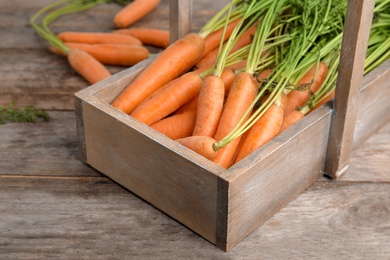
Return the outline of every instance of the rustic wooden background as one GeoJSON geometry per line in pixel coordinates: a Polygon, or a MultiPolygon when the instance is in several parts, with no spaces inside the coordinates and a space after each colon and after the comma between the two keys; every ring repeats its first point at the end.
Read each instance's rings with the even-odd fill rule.
{"type": "MultiPolygon", "coordinates": [[[[32,104],[48,110],[51,120],[46,122],[0,125],[0,259],[390,259],[390,122],[353,151],[351,164],[347,174],[339,180],[333,180],[323,177],[307,190],[229,252],[223,252],[193,232],[79,160],[73,102],[73,94],[89,85],[71,70],[65,59],[48,52],[46,43],[37,36],[29,24],[30,17],[41,8],[55,0],[0,0],[0,106],[15,100],[17,106],[32,104]]],[[[112,17],[120,7],[114,4],[104,4],[86,12],[65,16],[50,26],[56,32],[68,30],[89,31],[109,31],[113,29],[112,17]]],[[[193,27],[195,31],[226,1],[195,0],[193,27]]],[[[135,25],[168,29],[168,1],[164,0],[157,10],[135,25]]],[[[111,66],[110,70],[114,73],[126,68],[111,66]]]]}

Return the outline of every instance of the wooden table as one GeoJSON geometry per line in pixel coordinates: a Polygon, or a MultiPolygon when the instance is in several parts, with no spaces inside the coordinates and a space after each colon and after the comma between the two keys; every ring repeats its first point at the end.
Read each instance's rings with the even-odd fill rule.
{"type": "MultiPolygon", "coordinates": [[[[0,0],[0,105],[5,105],[14,99],[17,106],[32,104],[48,110],[51,120],[47,122],[0,125],[0,259],[303,259],[390,259],[390,122],[353,151],[351,164],[347,174],[338,180],[322,178],[229,252],[225,253],[182,225],[79,160],[73,106],[73,93],[89,85],[71,70],[65,59],[49,52],[45,43],[35,34],[27,21],[36,11],[54,0],[38,0],[34,1],[16,0],[10,1],[0,0]]],[[[108,31],[113,29],[111,19],[120,6],[107,4],[81,14],[69,15],[58,20],[50,27],[56,32],[68,30],[91,31],[108,31]]],[[[195,0],[193,9],[194,15],[193,27],[196,31],[223,3],[204,0],[195,0]]],[[[168,1],[164,1],[157,10],[136,25],[168,29],[168,1]]],[[[111,66],[112,73],[125,69],[111,66]]]]}

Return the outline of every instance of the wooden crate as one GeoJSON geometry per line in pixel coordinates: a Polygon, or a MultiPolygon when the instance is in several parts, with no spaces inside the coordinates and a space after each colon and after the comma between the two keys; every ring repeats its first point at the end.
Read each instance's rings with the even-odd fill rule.
{"type": "MultiPolygon", "coordinates": [[[[329,103],[318,109],[237,164],[226,170],[112,107],[110,103],[138,74],[152,60],[148,60],[89,87],[75,94],[75,106],[80,152],[82,160],[172,217],[220,248],[226,251],[233,247],[323,175],[329,150],[329,137],[334,110],[329,103]]],[[[352,145],[357,145],[390,119],[389,104],[385,99],[390,96],[390,60],[365,77],[361,89],[361,97],[357,102],[357,122],[352,145]]]]}

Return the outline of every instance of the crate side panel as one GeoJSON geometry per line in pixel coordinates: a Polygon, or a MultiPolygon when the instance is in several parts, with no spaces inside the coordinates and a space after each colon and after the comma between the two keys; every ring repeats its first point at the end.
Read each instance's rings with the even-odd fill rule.
{"type": "Polygon", "coordinates": [[[228,224],[226,250],[230,249],[238,243],[306,189],[319,178],[323,174],[330,122],[330,111],[325,116],[301,131],[294,135],[289,135],[298,129],[293,127],[271,141],[265,149],[253,153],[236,165],[233,170],[238,174],[231,173],[234,178],[230,179],[229,188],[228,224]],[[279,145],[279,148],[271,152],[264,153],[267,149],[279,145]],[[288,141],[285,137],[289,137],[288,141]]]}
{"type": "Polygon", "coordinates": [[[84,125],[86,140],[86,151],[89,164],[93,167],[136,194],[205,238],[215,244],[216,225],[217,175],[212,174],[203,168],[157,142],[152,138],[134,129],[102,110],[87,102],[83,106],[84,125]]]}
{"type": "Polygon", "coordinates": [[[390,94],[390,60],[389,60],[365,76],[359,102],[356,126],[354,136],[354,146],[358,145],[365,140],[388,122],[390,121],[390,100],[389,102],[390,94]]]}

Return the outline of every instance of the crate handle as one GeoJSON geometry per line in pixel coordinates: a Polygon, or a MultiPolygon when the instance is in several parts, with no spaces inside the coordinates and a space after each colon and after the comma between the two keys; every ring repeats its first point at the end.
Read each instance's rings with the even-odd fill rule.
{"type": "Polygon", "coordinates": [[[364,72],[364,64],[368,42],[372,21],[375,0],[349,0],[348,3],[341,50],[340,62],[338,70],[338,77],[336,85],[336,91],[333,105],[327,150],[327,154],[324,171],[326,175],[335,178],[341,177],[346,171],[348,167],[351,153],[357,114],[357,109],[364,72]]]}
{"type": "Polygon", "coordinates": [[[170,0],[169,5],[169,10],[170,16],[169,14],[170,34],[170,41],[171,43],[181,38],[187,34],[191,32],[192,8],[192,0],[170,0]]]}

